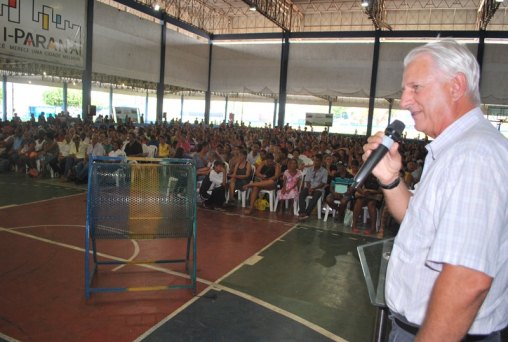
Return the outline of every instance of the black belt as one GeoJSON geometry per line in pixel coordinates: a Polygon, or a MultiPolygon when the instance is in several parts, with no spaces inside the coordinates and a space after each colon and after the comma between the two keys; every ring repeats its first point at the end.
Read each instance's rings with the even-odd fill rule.
{"type": "MultiPolygon", "coordinates": [[[[393,317],[393,318],[398,326],[407,332],[411,334],[416,336],[419,330],[419,327],[408,324],[395,317],[393,317]]],[[[466,342],[481,341],[485,339],[491,335],[478,335],[468,334],[460,341],[462,342],[466,342]]]]}

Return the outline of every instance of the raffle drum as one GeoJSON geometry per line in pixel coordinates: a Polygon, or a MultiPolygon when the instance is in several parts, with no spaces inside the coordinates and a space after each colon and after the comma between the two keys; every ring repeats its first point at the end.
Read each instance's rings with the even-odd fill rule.
{"type": "Polygon", "coordinates": [[[142,291],[190,288],[196,294],[196,215],[196,168],[191,159],[157,159],[151,158],[144,161],[133,162],[120,158],[94,157],[89,163],[85,249],[85,296],[87,300],[93,292],[133,291],[142,291]],[[186,272],[184,284],[178,284],[135,287],[93,287],[94,276],[98,271],[98,265],[151,264],[163,264],[165,263],[184,263],[186,272]],[[176,248],[183,251],[181,258],[165,260],[126,260],[121,258],[104,256],[97,251],[98,240],[113,240],[123,239],[140,240],[173,239],[167,244],[174,247],[177,241],[186,244],[186,248],[176,248]]]}

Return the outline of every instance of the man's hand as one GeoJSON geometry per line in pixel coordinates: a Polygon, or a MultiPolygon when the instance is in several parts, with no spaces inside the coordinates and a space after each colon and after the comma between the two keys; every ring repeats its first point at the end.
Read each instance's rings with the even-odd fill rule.
{"type": "MultiPolygon", "coordinates": [[[[399,143],[394,143],[387,154],[383,158],[376,166],[373,170],[373,175],[377,177],[380,182],[384,184],[390,184],[399,177],[399,172],[402,167],[402,162],[401,157],[398,151],[399,143]]],[[[382,141],[384,136],[384,132],[377,132],[376,134],[368,138],[367,144],[363,146],[364,153],[362,158],[365,162],[373,151],[378,148],[382,141]]]]}

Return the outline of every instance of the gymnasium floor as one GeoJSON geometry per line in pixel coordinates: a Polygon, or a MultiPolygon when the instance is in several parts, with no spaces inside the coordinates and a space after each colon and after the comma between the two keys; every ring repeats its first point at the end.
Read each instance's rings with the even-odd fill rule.
{"type": "MultiPolygon", "coordinates": [[[[77,186],[54,179],[33,180],[24,175],[0,173],[0,341],[319,341],[371,341],[376,311],[369,301],[356,247],[380,238],[354,234],[330,218],[326,223],[314,217],[303,223],[297,221],[290,210],[276,213],[255,211],[251,216],[242,215],[242,208],[220,212],[198,208],[198,289],[196,297],[188,289],[163,291],[96,293],[86,302],[84,294],[84,239],[86,201],[85,186],[77,186]]],[[[100,282],[111,284],[119,283],[140,286],[181,281],[180,269],[169,266],[145,267],[138,264],[111,268],[97,274],[100,282]]],[[[99,245],[106,258],[156,258],[175,246],[166,240],[107,240],[99,245]]]]}

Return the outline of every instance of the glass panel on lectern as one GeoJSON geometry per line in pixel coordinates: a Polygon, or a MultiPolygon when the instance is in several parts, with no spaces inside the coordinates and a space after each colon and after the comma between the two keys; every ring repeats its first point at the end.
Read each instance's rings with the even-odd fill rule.
{"type": "Polygon", "coordinates": [[[371,303],[376,306],[382,307],[386,306],[384,295],[384,289],[386,273],[388,262],[393,245],[394,238],[384,240],[359,246],[357,248],[371,303]]]}

